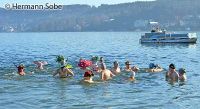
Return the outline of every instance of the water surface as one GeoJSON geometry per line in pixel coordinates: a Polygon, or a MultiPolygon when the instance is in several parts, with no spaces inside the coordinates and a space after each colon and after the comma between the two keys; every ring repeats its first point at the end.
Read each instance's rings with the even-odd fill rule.
{"type": "MultiPolygon", "coordinates": [[[[139,44],[139,38],[142,33],[138,32],[94,32],[72,33],[1,33],[0,36],[0,89],[0,108],[13,108],[17,109],[38,108],[51,108],[55,109],[62,108],[100,108],[98,109],[107,108],[144,108],[148,109],[153,108],[200,108],[199,102],[200,98],[199,90],[200,90],[199,80],[200,76],[199,72],[200,60],[200,52],[199,39],[197,44],[139,44]],[[124,62],[127,60],[131,61],[134,65],[137,65],[141,68],[148,67],[148,64],[152,62],[157,63],[167,69],[168,65],[174,62],[177,68],[183,67],[187,69],[188,82],[171,84],[165,81],[164,72],[156,74],[142,73],[136,75],[137,82],[129,82],[125,79],[127,75],[121,75],[113,78],[113,80],[101,83],[89,85],[80,84],[83,74],[78,68],[74,68],[75,76],[74,78],[62,79],[52,77],[52,73],[58,68],[58,64],[54,61],[57,54],[61,54],[69,58],[69,62],[75,66],[80,57],[90,59],[92,55],[104,56],[109,69],[111,66],[113,61],[118,60],[122,69],[124,66],[124,62]],[[23,77],[18,76],[16,73],[16,69],[12,63],[23,63],[28,66],[25,71],[29,72],[34,71],[34,74],[29,74],[23,77]],[[32,63],[35,60],[44,60],[49,62],[49,64],[44,71],[37,71],[32,63]]],[[[98,79],[98,75],[96,75],[94,79],[98,79]]]]}

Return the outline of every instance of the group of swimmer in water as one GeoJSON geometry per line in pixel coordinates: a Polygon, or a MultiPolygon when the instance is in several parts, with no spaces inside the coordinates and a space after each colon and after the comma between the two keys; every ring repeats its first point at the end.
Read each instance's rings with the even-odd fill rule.
{"type": "MultiPolygon", "coordinates": [[[[117,75],[121,73],[120,72],[126,72],[130,75],[128,78],[129,81],[134,81],[135,79],[136,72],[137,72],[143,69],[141,68],[140,70],[137,66],[132,66],[131,68],[131,63],[128,61],[125,62],[125,68],[121,71],[121,68],[119,67],[119,63],[116,61],[113,62],[113,66],[110,70],[108,69],[107,68],[105,63],[103,57],[97,58],[99,57],[95,56],[90,60],[88,60],[80,59],[78,65],[80,68],[84,73],[83,80],[81,81],[88,83],[94,83],[93,79],[94,75],[100,75],[101,80],[105,81],[108,80],[117,75]]],[[[53,74],[53,76],[59,75],[60,78],[72,77],[74,76],[74,72],[72,70],[73,67],[70,64],[66,64],[66,61],[63,56],[58,56],[57,58],[57,62],[62,66],[56,70],[53,74]]],[[[186,79],[186,72],[184,68],[180,68],[178,72],[177,72],[174,64],[170,64],[169,67],[168,71],[166,73],[166,78],[167,80],[176,81],[180,80],[181,81],[185,81],[186,79]]],[[[160,72],[164,70],[163,68],[158,65],[151,63],[150,65],[149,63],[149,68],[144,69],[143,68],[144,72],[160,72]]],[[[41,70],[44,69],[43,66],[48,64],[47,62],[43,61],[34,61],[33,63],[37,65],[37,68],[41,70]]],[[[20,66],[16,66],[18,70],[18,74],[22,76],[23,76],[26,74],[24,70],[25,68],[26,67],[22,64],[18,65],[20,66]]]]}

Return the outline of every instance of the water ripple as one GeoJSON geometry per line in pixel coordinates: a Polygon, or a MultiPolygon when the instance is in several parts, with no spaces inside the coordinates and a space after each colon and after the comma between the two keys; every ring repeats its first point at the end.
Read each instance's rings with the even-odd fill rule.
{"type": "MultiPolygon", "coordinates": [[[[58,108],[87,108],[85,109],[92,108],[98,109],[107,108],[155,108],[199,108],[199,103],[200,97],[198,93],[200,88],[199,83],[199,64],[200,52],[199,39],[197,44],[139,44],[140,33],[129,32],[127,33],[117,33],[113,32],[105,33],[95,33],[90,32],[86,33],[17,33],[10,34],[6,33],[0,33],[1,40],[0,47],[0,95],[0,108],[58,108]],[[52,73],[58,68],[58,64],[55,61],[55,57],[61,54],[68,58],[72,65],[76,66],[80,57],[89,59],[94,55],[105,57],[106,63],[110,69],[114,60],[118,60],[122,68],[124,68],[124,62],[128,60],[142,68],[147,67],[150,62],[158,63],[167,70],[170,63],[175,63],[177,68],[184,67],[187,71],[188,81],[181,83],[176,83],[172,84],[165,81],[165,72],[153,74],[145,73],[136,73],[136,82],[131,82],[127,81],[129,74],[122,73],[121,75],[113,78],[113,80],[89,85],[80,84],[83,74],[78,68],[74,67],[75,77],[73,78],[60,79],[52,77],[52,73]],[[34,71],[34,74],[29,74],[23,77],[18,76],[13,62],[16,63],[23,63],[30,66],[26,68],[26,72],[34,71]],[[35,70],[35,65],[31,62],[35,60],[43,60],[48,61],[49,64],[44,71],[39,71],[35,70]]],[[[94,79],[99,81],[99,76],[95,75],[94,79]]]]}

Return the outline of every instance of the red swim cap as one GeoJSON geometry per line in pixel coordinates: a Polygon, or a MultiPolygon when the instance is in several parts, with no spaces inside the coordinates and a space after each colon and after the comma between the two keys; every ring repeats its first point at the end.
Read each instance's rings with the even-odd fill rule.
{"type": "Polygon", "coordinates": [[[93,71],[86,71],[84,75],[84,77],[90,77],[95,75],[91,72],[93,71]]]}
{"type": "Polygon", "coordinates": [[[78,66],[84,69],[87,67],[91,66],[92,64],[93,63],[89,60],[80,60],[78,64],[78,66]]]}

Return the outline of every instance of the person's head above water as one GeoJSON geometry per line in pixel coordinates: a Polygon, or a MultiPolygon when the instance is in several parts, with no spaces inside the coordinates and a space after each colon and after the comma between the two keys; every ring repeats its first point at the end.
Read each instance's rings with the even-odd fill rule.
{"type": "Polygon", "coordinates": [[[113,63],[114,67],[118,67],[119,65],[118,61],[114,61],[113,63]]]}
{"type": "Polygon", "coordinates": [[[173,63],[169,65],[170,70],[171,69],[175,69],[175,65],[173,63]]]}
{"type": "Polygon", "coordinates": [[[93,77],[95,75],[91,72],[93,71],[89,71],[89,70],[85,72],[84,77],[93,77]]]}
{"type": "Polygon", "coordinates": [[[126,60],[125,65],[131,65],[129,61],[127,61],[126,60]]]}
{"type": "Polygon", "coordinates": [[[186,74],[186,72],[184,68],[180,68],[179,70],[179,74],[183,74],[181,75],[186,74]]]}
{"type": "Polygon", "coordinates": [[[104,62],[103,56],[102,58],[101,56],[99,61],[101,62],[104,62]]]}
{"type": "Polygon", "coordinates": [[[99,57],[97,56],[93,56],[91,59],[92,62],[96,62],[99,61],[99,57]]]}
{"type": "Polygon", "coordinates": [[[20,69],[24,69],[24,65],[22,64],[21,64],[16,68],[20,69]]]}
{"type": "Polygon", "coordinates": [[[140,69],[136,66],[134,66],[130,69],[132,69],[132,71],[136,72],[140,69]]]}
{"type": "Polygon", "coordinates": [[[154,63],[150,63],[149,66],[150,69],[152,69],[156,67],[154,63]]]}
{"type": "Polygon", "coordinates": [[[174,64],[170,64],[169,67],[169,71],[171,72],[175,72],[176,68],[174,64]]]}
{"type": "Polygon", "coordinates": [[[23,64],[19,64],[21,65],[17,66],[18,72],[18,74],[23,76],[24,75],[25,75],[24,69],[24,65],[23,64]]]}
{"type": "Polygon", "coordinates": [[[101,69],[104,70],[106,69],[106,64],[105,63],[101,63],[101,69]]]}
{"type": "Polygon", "coordinates": [[[128,68],[129,70],[131,63],[129,61],[127,61],[125,62],[126,68],[128,68]]]}
{"type": "Polygon", "coordinates": [[[56,62],[61,63],[65,62],[65,57],[62,55],[58,55],[56,58],[56,62]]]}

